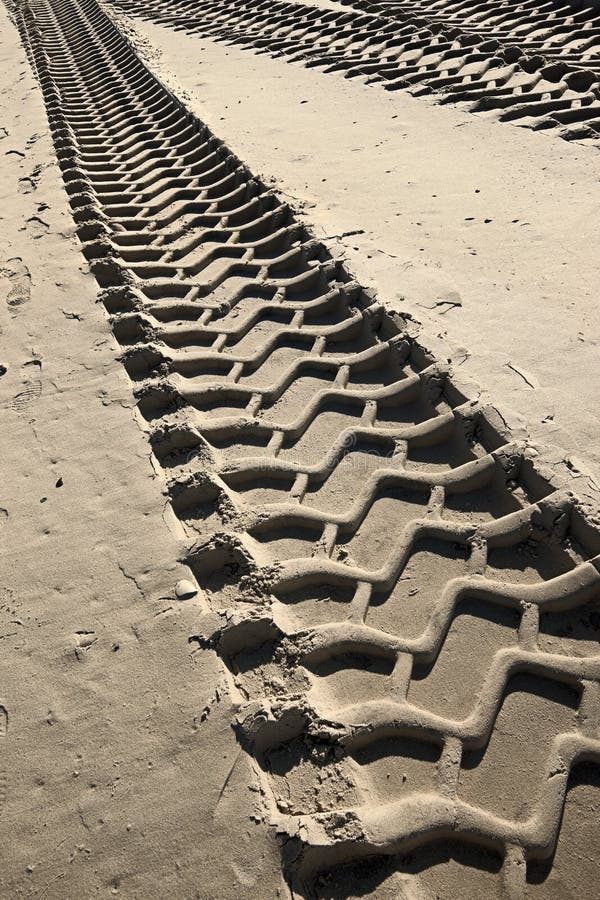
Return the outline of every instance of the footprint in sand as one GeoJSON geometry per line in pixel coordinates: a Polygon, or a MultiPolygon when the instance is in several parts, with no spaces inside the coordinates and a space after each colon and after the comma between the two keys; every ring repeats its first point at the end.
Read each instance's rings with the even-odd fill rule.
{"type": "Polygon", "coordinates": [[[38,239],[47,234],[49,227],[48,223],[47,223],[38,216],[33,216],[27,219],[26,226],[27,230],[34,239],[38,239]]]}
{"type": "Polygon", "coordinates": [[[5,276],[8,279],[10,286],[6,299],[7,306],[14,309],[17,309],[31,300],[31,277],[29,269],[23,262],[21,258],[17,257],[8,260],[0,270],[0,274],[5,276]]]}
{"type": "Polygon", "coordinates": [[[41,370],[41,361],[37,360],[33,360],[24,364],[23,368],[27,370],[22,382],[22,389],[14,397],[11,403],[11,407],[18,412],[23,410],[32,402],[36,400],[41,396],[43,387],[41,378],[37,375],[41,370]]]}

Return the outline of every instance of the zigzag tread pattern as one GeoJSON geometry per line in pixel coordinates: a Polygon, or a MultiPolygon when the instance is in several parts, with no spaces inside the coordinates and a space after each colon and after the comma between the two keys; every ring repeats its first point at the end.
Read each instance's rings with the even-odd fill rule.
{"type": "Polygon", "coordinates": [[[283,865],[296,896],[409,896],[416,876],[433,896],[560,897],[566,882],[580,894],[599,877],[596,857],[575,869],[572,855],[593,846],[600,756],[600,532],[572,492],[557,490],[535,467],[529,448],[496,426],[493,411],[463,395],[448,372],[360,287],[260,181],[150,73],[95,0],[25,0],[13,11],[43,91],[56,151],[84,253],[94,273],[174,510],[190,540],[185,559],[205,595],[215,628],[189,639],[220,654],[238,705],[235,727],[241,745],[260,769],[268,818],[280,837],[283,865]]]}
{"type": "Polygon", "coordinates": [[[429,95],[440,103],[458,103],[470,111],[598,147],[600,140],[600,9],[597,0],[529,0],[516,4],[510,0],[491,3],[456,0],[380,0],[346,0],[330,6],[297,2],[258,0],[206,0],[200,16],[194,0],[111,0],[114,7],[179,31],[224,42],[352,78],[357,77],[391,91],[403,89],[416,96],[429,95]]]}

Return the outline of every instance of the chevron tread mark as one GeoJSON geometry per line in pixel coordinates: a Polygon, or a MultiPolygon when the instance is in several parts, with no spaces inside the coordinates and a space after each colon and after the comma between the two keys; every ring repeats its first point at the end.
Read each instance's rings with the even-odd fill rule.
{"type": "Polygon", "coordinates": [[[398,896],[419,877],[424,890],[441,896],[564,897],[563,885],[583,893],[598,876],[597,862],[575,867],[574,854],[595,858],[599,739],[600,534],[573,493],[558,489],[534,466],[529,448],[495,425],[494,411],[462,395],[447,371],[360,287],[260,181],[148,71],[95,0],[29,0],[14,11],[43,91],[55,146],[83,251],[96,277],[175,514],[190,539],[186,559],[217,622],[210,634],[190,635],[190,641],[214,648],[224,663],[237,705],[235,732],[261,771],[267,816],[281,838],[282,863],[295,892],[305,897],[398,896]]]}

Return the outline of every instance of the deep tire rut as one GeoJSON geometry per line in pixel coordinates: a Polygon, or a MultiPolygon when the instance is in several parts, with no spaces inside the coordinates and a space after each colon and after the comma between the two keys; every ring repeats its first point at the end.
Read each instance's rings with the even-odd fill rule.
{"type": "Polygon", "coordinates": [[[94,0],[32,0],[16,8],[17,21],[42,87],[55,146],[84,253],[95,275],[156,457],[162,467],[174,510],[190,539],[186,560],[213,611],[214,631],[189,640],[215,649],[227,668],[238,707],[235,732],[261,773],[266,814],[280,836],[284,869],[296,894],[309,897],[410,896],[417,873],[425,896],[565,897],[565,890],[591,895],[597,883],[599,720],[600,534],[571,493],[556,489],[534,466],[531,452],[498,426],[499,416],[463,395],[447,371],[363,290],[258,179],[148,71],[94,0]]]}
{"type": "Polygon", "coordinates": [[[180,31],[237,45],[351,78],[358,77],[392,90],[406,89],[415,96],[430,95],[440,103],[458,103],[473,112],[596,146],[600,145],[600,6],[596,0],[532,0],[517,4],[509,0],[475,3],[462,0],[416,0],[373,2],[369,0],[342,0],[351,10],[319,8],[308,3],[264,0],[205,0],[200,14],[194,0],[112,0],[115,7],[180,31]]]}

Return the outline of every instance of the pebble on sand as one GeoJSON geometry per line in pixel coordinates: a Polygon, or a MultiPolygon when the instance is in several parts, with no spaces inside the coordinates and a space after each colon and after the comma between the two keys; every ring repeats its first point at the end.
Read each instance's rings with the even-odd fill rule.
{"type": "Polygon", "coordinates": [[[189,599],[198,594],[198,588],[194,583],[186,579],[182,579],[175,585],[175,593],[177,598],[181,600],[189,599]]]}

